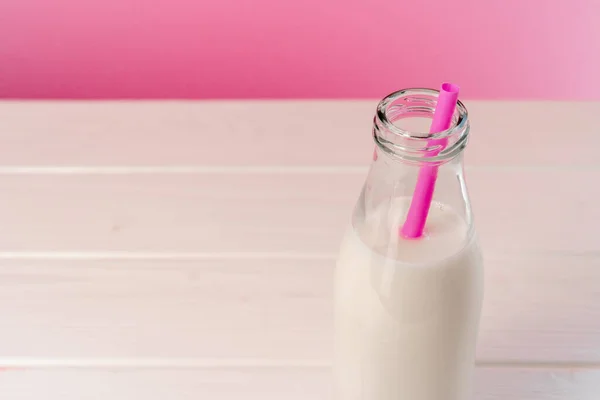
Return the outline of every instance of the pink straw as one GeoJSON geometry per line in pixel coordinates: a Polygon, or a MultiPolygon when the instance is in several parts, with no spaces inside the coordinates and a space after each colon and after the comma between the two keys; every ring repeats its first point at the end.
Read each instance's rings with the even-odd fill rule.
{"type": "MultiPolygon", "coordinates": [[[[438,170],[438,166],[424,166],[420,168],[415,189],[409,210],[404,224],[401,229],[400,234],[407,238],[418,238],[422,236],[434,192],[438,170]]],[[[430,128],[430,133],[437,133],[446,130],[450,127],[459,92],[459,86],[449,83],[443,83],[438,98],[431,127],[430,128]]],[[[447,144],[447,138],[428,140],[427,147],[438,146],[435,150],[428,152],[425,156],[430,157],[437,156],[447,144]]]]}

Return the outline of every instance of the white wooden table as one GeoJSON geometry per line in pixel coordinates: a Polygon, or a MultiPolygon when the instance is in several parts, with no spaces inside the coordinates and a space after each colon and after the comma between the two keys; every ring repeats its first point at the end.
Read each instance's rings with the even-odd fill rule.
{"type": "MultiPolygon", "coordinates": [[[[271,400],[330,399],[332,269],[339,241],[366,172],[372,151],[371,122],[377,101],[184,102],[2,102],[0,110],[0,400],[252,399],[271,400]]],[[[475,400],[599,400],[600,390],[600,103],[487,102],[467,101],[472,120],[472,139],[467,150],[467,176],[486,259],[486,294],[477,358],[475,400]]]]}

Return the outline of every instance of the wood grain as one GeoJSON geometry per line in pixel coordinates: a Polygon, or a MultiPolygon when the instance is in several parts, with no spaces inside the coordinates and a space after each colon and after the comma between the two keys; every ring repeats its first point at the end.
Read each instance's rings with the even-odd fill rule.
{"type": "MultiPolygon", "coordinates": [[[[34,252],[89,252],[218,254],[274,253],[301,256],[335,256],[342,232],[349,219],[364,178],[363,173],[311,174],[224,174],[81,175],[1,175],[0,218],[2,230],[0,237],[0,256],[5,257],[34,252]]],[[[600,187],[594,185],[600,170],[480,168],[469,169],[467,175],[479,233],[488,254],[533,252],[544,253],[581,253],[597,251],[600,213],[595,200],[600,197],[600,187]]]]}
{"type": "MultiPolygon", "coordinates": [[[[310,399],[321,400],[332,399],[330,372],[325,368],[296,368],[271,368],[251,369],[243,368],[221,369],[191,369],[127,370],[111,369],[89,370],[11,370],[0,373],[0,397],[15,400],[59,399],[64,400],[129,400],[133,399],[158,400],[173,398],[180,400],[195,400],[202,397],[217,400],[249,399],[272,400],[280,399],[299,400],[310,399]]],[[[474,400],[596,400],[600,387],[599,371],[571,369],[551,369],[545,370],[480,368],[476,370],[474,400]]]]}
{"type": "MultiPolygon", "coordinates": [[[[54,260],[3,260],[0,268],[0,365],[15,366],[137,365],[141,366],[232,365],[328,365],[331,359],[332,339],[332,293],[334,260],[262,259],[242,259],[236,260],[54,260]]],[[[600,364],[600,260],[597,256],[499,255],[486,257],[486,291],[477,358],[480,365],[573,363],[591,365],[600,364]]]]}
{"type": "MultiPolygon", "coordinates": [[[[378,99],[355,101],[127,101],[51,102],[37,101],[0,103],[0,166],[161,166],[166,169],[171,166],[225,165],[232,166],[297,165],[312,166],[366,165],[370,157],[372,121],[378,99]]],[[[466,101],[472,123],[472,138],[467,153],[467,165],[549,165],[582,166],[597,165],[595,147],[600,118],[600,103],[470,101],[466,101]]]]}

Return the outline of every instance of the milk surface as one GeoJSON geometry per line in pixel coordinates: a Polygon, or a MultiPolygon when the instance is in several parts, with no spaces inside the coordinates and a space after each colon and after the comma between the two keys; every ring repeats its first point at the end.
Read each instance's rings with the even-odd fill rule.
{"type": "Polygon", "coordinates": [[[335,334],[334,391],[336,400],[466,400],[470,398],[471,379],[483,289],[483,269],[481,255],[476,241],[462,217],[449,207],[438,203],[432,204],[426,227],[426,237],[419,239],[403,239],[397,234],[411,200],[401,198],[368,214],[364,221],[358,221],[346,232],[338,260],[335,279],[335,334]]]}

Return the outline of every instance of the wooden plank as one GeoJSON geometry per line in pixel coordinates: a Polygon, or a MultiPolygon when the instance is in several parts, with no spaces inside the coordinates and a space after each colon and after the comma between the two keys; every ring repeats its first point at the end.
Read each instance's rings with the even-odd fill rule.
{"type": "MultiPolygon", "coordinates": [[[[335,256],[343,230],[347,223],[364,178],[363,173],[311,174],[266,174],[85,175],[0,175],[0,220],[2,224],[0,239],[0,257],[11,257],[31,253],[108,252],[161,254],[165,252],[190,254],[271,253],[306,256],[335,256]]],[[[600,188],[590,183],[599,181],[600,170],[483,168],[473,168],[467,172],[479,232],[486,251],[491,253],[526,252],[582,253],[598,250],[598,224],[600,209],[596,203],[600,188]]]]}
{"type": "Polygon", "coordinates": [[[478,357],[482,360],[505,363],[527,361],[550,362],[554,360],[573,362],[596,363],[600,358],[600,323],[600,291],[596,283],[600,277],[600,255],[559,256],[548,254],[544,255],[486,255],[485,296],[478,347],[478,357]]]}
{"type": "Polygon", "coordinates": [[[289,359],[317,360],[329,357],[332,320],[331,307],[331,278],[333,261],[261,260],[242,260],[182,261],[123,261],[57,262],[42,261],[2,262],[0,269],[0,316],[0,365],[12,359],[25,360],[33,365],[50,360],[87,359],[134,359],[142,366],[154,359],[211,359],[253,359],[258,363],[289,359]]]}
{"type": "MultiPolygon", "coordinates": [[[[174,370],[17,370],[7,371],[0,374],[0,396],[13,400],[36,400],[40,399],[61,400],[129,400],[133,399],[160,400],[167,398],[175,398],[179,400],[195,400],[199,398],[209,398],[215,400],[252,399],[271,400],[332,399],[332,391],[329,369],[302,368],[254,369],[233,368],[228,369],[174,370]]],[[[600,371],[572,369],[510,369],[478,368],[475,375],[474,400],[596,400],[600,391],[600,371]]]]}
{"type": "MultiPolygon", "coordinates": [[[[212,165],[258,166],[271,165],[296,166],[366,165],[370,158],[372,121],[378,100],[355,101],[142,101],[47,102],[41,101],[16,102],[0,101],[0,166],[167,166],[212,165]]],[[[595,149],[598,142],[597,130],[600,125],[600,103],[467,101],[473,128],[467,159],[468,165],[597,165],[595,149]]]]}
{"type": "Polygon", "coordinates": [[[0,160],[3,165],[263,165],[279,164],[283,165],[344,164],[360,159],[360,164],[368,162],[372,146],[371,125],[376,102],[271,101],[161,102],[146,101],[142,102],[7,102],[0,103],[1,139],[10,145],[0,150],[0,160]],[[345,138],[351,140],[352,146],[346,146],[345,138]],[[52,141],[39,140],[51,135],[52,141]],[[348,150],[335,153],[340,147],[348,150]]]}
{"type": "MultiPolygon", "coordinates": [[[[0,269],[0,366],[68,366],[137,365],[141,366],[254,365],[328,365],[331,359],[332,343],[332,293],[334,260],[248,259],[224,260],[3,260],[0,269]]],[[[600,256],[559,256],[551,255],[487,255],[486,260],[486,290],[477,357],[480,364],[571,363],[598,364],[600,360],[600,256]]]]}

